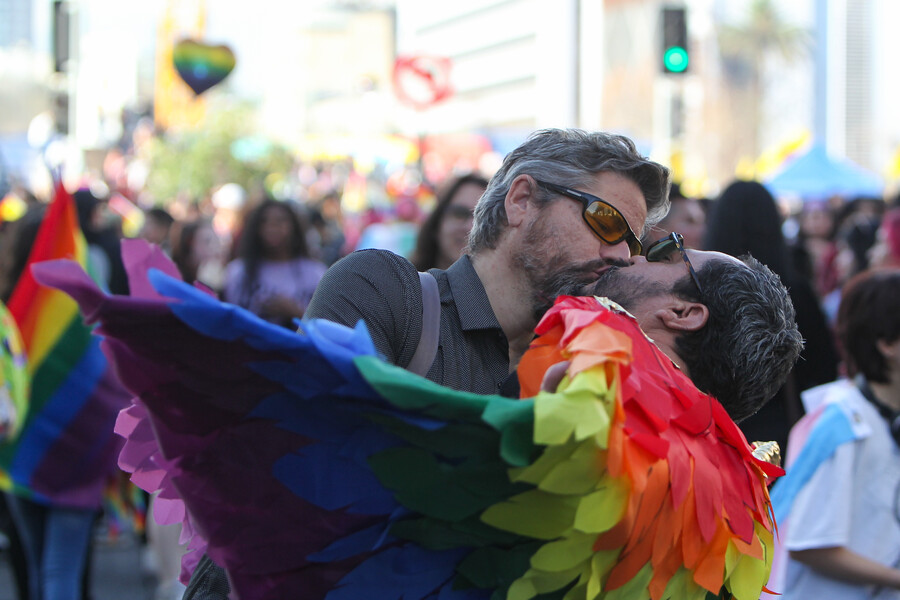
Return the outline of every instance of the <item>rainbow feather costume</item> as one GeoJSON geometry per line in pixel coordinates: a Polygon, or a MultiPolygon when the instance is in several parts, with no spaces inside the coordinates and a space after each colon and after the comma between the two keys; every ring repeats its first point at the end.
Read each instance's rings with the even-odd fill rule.
{"type": "MultiPolygon", "coordinates": [[[[520,365],[524,400],[451,391],[379,359],[363,324],[351,329],[321,320],[304,323],[301,336],[272,325],[155,270],[149,273],[150,290],[136,298],[107,296],[74,266],[60,262],[39,267],[38,278],[71,294],[97,328],[121,378],[148,413],[153,435],[135,434],[135,443],[148,449],[134,474],[155,473],[143,483],[185,503],[186,519],[212,559],[227,569],[233,589],[241,600],[286,598],[371,599],[604,598],[703,599],[708,593],[745,600],[758,599],[770,570],[773,524],[766,485],[781,470],[758,459],[719,403],[698,391],[623,311],[592,298],[562,298],[540,323],[537,340],[520,365]],[[537,391],[545,367],[564,358],[572,362],[557,392],[537,391]]],[[[131,415],[127,430],[137,433],[142,417],[131,415]]]]}

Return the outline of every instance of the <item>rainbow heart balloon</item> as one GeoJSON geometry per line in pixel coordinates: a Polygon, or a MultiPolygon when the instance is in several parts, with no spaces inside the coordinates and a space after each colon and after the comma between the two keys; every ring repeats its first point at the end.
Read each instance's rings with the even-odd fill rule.
{"type": "Polygon", "coordinates": [[[173,50],[173,63],[179,75],[197,96],[224,80],[233,69],[236,63],[235,57],[230,48],[224,45],[211,46],[192,40],[186,39],[177,43],[173,50]]]}

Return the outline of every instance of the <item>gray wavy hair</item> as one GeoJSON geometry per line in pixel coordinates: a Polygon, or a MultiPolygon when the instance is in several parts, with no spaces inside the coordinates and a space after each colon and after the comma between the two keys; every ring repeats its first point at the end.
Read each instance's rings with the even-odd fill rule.
{"type": "Polygon", "coordinates": [[[734,421],[738,422],[752,415],[774,396],[786,380],[803,347],[803,341],[795,320],[795,311],[787,290],[778,276],[767,267],[749,255],[740,258],[744,266],[728,260],[709,260],[697,273],[704,291],[700,294],[689,275],[677,282],[673,290],[680,298],[702,302],[709,310],[709,321],[700,331],[682,334],[676,338],[676,350],[685,363],[694,384],[701,390],[717,398],[734,421]]]}
{"type": "MultiPolygon", "coordinates": [[[[506,196],[514,179],[522,174],[574,188],[587,186],[595,174],[606,171],[619,173],[636,183],[643,194],[647,205],[648,216],[642,232],[634,232],[638,237],[664,217],[668,210],[669,169],[642,156],[631,139],[620,135],[572,129],[547,129],[535,132],[522,144],[505,157],[501,166],[491,179],[475,210],[473,227],[469,235],[467,252],[474,254],[481,250],[495,247],[507,225],[507,218],[504,205],[506,196]]],[[[535,198],[543,206],[556,195],[537,187],[535,198]]]]}

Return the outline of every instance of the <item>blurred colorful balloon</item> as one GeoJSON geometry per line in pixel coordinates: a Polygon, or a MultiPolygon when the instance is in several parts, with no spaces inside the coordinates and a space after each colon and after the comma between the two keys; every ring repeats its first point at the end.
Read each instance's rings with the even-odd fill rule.
{"type": "Polygon", "coordinates": [[[212,46],[188,39],[177,42],[173,50],[173,63],[180,76],[197,96],[224,80],[233,69],[236,63],[235,56],[229,47],[224,45],[212,46]]]}

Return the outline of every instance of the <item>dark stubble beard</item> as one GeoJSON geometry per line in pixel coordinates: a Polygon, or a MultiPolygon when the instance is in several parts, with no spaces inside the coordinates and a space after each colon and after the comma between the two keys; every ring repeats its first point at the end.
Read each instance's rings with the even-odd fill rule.
{"type": "Polygon", "coordinates": [[[571,262],[567,254],[559,249],[564,242],[551,233],[540,218],[531,224],[525,237],[524,247],[514,256],[514,263],[520,267],[528,280],[532,296],[532,307],[535,324],[539,321],[560,295],[592,295],[591,291],[598,280],[597,271],[605,267],[613,267],[603,274],[603,278],[616,268],[628,266],[629,262],[619,259],[598,258],[579,263],[571,262]]]}
{"type": "Polygon", "coordinates": [[[630,275],[627,269],[611,269],[586,290],[586,295],[605,297],[617,303],[627,310],[632,311],[644,299],[672,293],[672,288],[665,284],[630,275]]]}

